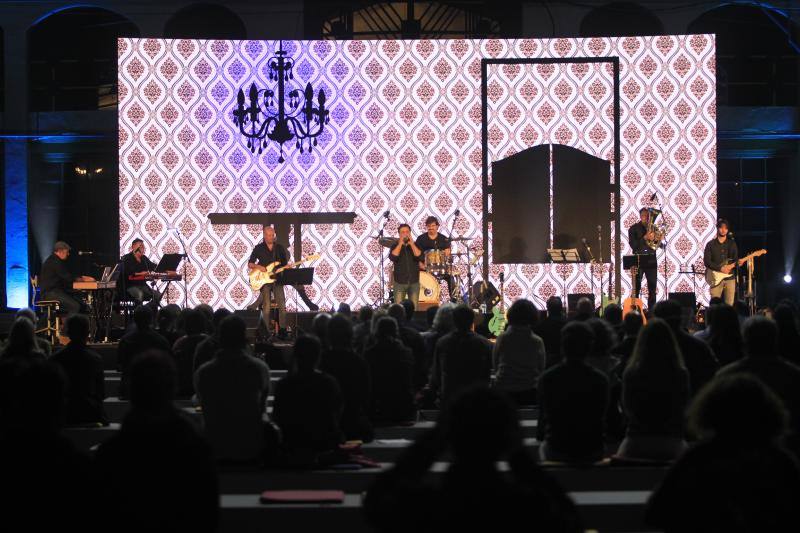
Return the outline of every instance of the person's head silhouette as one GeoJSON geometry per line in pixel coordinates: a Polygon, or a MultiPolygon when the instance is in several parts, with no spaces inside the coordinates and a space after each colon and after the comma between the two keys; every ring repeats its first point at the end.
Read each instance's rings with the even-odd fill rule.
{"type": "Polygon", "coordinates": [[[305,374],[315,372],[320,359],[322,347],[318,337],[311,335],[304,335],[297,338],[295,342],[293,353],[293,358],[296,371],[300,374],[305,374]]]}
{"type": "Polygon", "coordinates": [[[221,320],[219,328],[219,336],[220,346],[227,352],[235,352],[240,351],[248,346],[246,325],[243,319],[236,315],[231,315],[221,320]]]}
{"type": "Polygon", "coordinates": [[[328,339],[330,346],[333,350],[352,350],[353,328],[351,321],[344,314],[338,313],[331,318],[328,324],[328,339]]]}
{"type": "Polygon", "coordinates": [[[575,321],[566,324],[561,331],[561,353],[565,360],[573,360],[582,361],[587,357],[593,348],[594,338],[594,334],[592,330],[585,322],[575,321]]]}
{"type": "Polygon", "coordinates": [[[177,387],[176,368],[174,361],[167,353],[159,350],[150,350],[135,357],[131,363],[130,374],[130,398],[132,409],[150,414],[161,414],[174,408],[173,403],[177,387]]]}
{"type": "Polygon", "coordinates": [[[748,356],[776,356],[779,350],[778,343],[778,326],[774,321],[766,317],[760,316],[753,316],[746,321],[743,328],[743,337],[745,352],[748,356]]]}

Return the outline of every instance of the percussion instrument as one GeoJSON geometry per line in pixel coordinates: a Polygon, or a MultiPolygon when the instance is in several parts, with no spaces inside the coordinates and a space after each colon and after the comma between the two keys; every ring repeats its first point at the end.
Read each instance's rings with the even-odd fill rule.
{"type": "Polygon", "coordinates": [[[429,273],[436,276],[449,276],[452,272],[452,259],[446,254],[444,250],[429,250],[425,252],[425,270],[429,273]]]}
{"type": "Polygon", "coordinates": [[[439,281],[431,274],[427,272],[420,272],[419,277],[420,288],[419,303],[439,305],[440,301],[440,290],[439,281]]]}

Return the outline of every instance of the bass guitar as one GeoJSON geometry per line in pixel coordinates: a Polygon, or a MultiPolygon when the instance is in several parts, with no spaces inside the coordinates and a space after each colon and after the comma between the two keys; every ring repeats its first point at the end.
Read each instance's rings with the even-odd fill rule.
{"type": "Polygon", "coordinates": [[[489,320],[488,329],[493,335],[498,336],[505,330],[507,321],[504,302],[504,274],[502,271],[499,278],[500,280],[500,300],[499,305],[494,306],[492,311],[493,315],[489,320]]]}
{"type": "Polygon", "coordinates": [[[285,270],[292,268],[307,262],[313,261],[320,258],[321,254],[312,254],[303,257],[298,261],[279,267],[279,262],[274,262],[266,266],[266,271],[255,269],[251,270],[248,275],[251,288],[255,291],[259,291],[264,285],[275,283],[278,275],[285,270]]]}
{"type": "MultiPolygon", "coordinates": [[[[710,287],[715,287],[727,279],[733,276],[732,272],[726,273],[708,268],[707,267],[705,277],[710,287]]],[[[740,259],[736,262],[739,267],[751,258],[762,256],[767,253],[767,249],[761,249],[751,253],[740,259]]],[[[733,262],[729,262],[728,264],[733,264],[733,262]]]]}

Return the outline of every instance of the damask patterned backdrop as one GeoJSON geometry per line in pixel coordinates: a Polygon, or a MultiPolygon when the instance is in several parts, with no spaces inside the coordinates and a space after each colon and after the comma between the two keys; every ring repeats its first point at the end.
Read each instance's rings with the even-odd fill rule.
{"type": "MultiPolygon", "coordinates": [[[[638,206],[658,204],[649,200],[654,191],[662,201],[668,230],[667,262],[670,291],[693,289],[691,277],[677,273],[681,265],[702,266],[703,243],[713,236],[716,205],[715,57],[713,35],[538,40],[296,41],[282,43],[296,62],[294,81],[299,88],[309,82],[326,92],[331,121],[312,154],[289,148],[281,164],[274,146],[252,155],[234,127],[231,114],[239,87],[270,85],[264,65],[279,44],[275,41],[224,41],[119,39],[119,123],[120,243],[126,250],[134,237],[143,237],[152,258],[186,249],[192,260],[186,267],[189,305],[205,302],[215,307],[241,308],[254,298],[246,282],[246,259],[261,236],[260,226],[210,225],[208,212],[356,211],[356,221],[349,226],[323,225],[303,227],[303,252],[322,252],[309,296],[324,309],[344,301],[356,307],[374,302],[379,294],[379,248],[373,238],[383,224],[383,211],[391,210],[387,233],[393,235],[399,222],[408,221],[418,234],[430,213],[449,225],[457,208],[461,213],[453,231],[482,243],[481,136],[481,58],[619,57],[621,220],[615,241],[627,252],[627,227],[637,219],[638,206]]],[[[610,62],[530,66],[492,66],[488,73],[489,162],[529,146],[559,142],[613,161],[613,76],[609,75],[610,62]]],[[[543,265],[492,265],[493,282],[504,268],[508,278],[506,299],[579,291],[589,287],[587,274],[543,265]]],[[[174,285],[170,296],[175,302],[183,299],[183,285],[174,285]]],[[[699,299],[705,300],[705,286],[698,280],[699,299]]]]}

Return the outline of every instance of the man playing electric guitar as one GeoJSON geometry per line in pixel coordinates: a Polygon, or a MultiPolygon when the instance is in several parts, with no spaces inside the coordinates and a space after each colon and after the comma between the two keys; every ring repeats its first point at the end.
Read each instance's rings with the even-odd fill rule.
{"type": "Polygon", "coordinates": [[[739,258],[737,245],[733,238],[728,236],[729,230],[728,220],[720,218],[717,223],[717,236],[706,244],[704,252],[704,262],[706,269],[723,273],[726,277],[710,287],[710,297],[722,297],[726,304],[734,305],[736,287],[735,270],[739,258]]]}
{"type": "MultiPolygon", "coordinates": [[[[259,270],[266,273],[268,265],[278,262],[275,269],[288,264],[288,254],[284,246],[276,242],[276,234],[273,226],[263,225],[263,241],[254,247],[248,262],[248,269],[253,270],[259,270]]],[[[278,311],[279,328],[285,329],[287,324],[286,320],[285,299],[284,287],[279,278],[275,283],[264,284],[261,288],[258,300],[252,307],[256,308],[260,307],[262,311],[262,319],[268,332],[270,328],[270,312],[271,291],[274,291],[274,296],[278,311]]]]}

